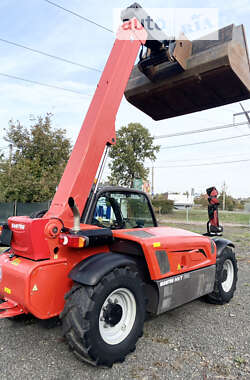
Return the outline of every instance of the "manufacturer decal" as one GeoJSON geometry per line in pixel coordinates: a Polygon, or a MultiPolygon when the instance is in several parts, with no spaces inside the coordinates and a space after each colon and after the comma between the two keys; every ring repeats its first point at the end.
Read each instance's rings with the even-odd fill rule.
{"type": "Polygon", "coordinates": [[[183,280],[184,279],[184,275],[180,275],[178,276],[164,280],[160,282],[160,287],[175,283],[183,280]]]}
{"type": "Polygon", "coordinates": [[[12,229],[21,230],[25,230],[25,225],[23,224],[18,223],[20,224],[18,224],[12,223],[11,226],[12,229]]]}
{"type": "Polygon", "coordinates": [[[154,248],[157,248],[161,246],[161,243],[159,242],[154,242],[153,245],[154,248]]]}
{"type": "Polygon", "coordinates": [[[33,286],[32,292],[33,291],[38,291],[38,288],[36,284],[33,286]]]}
{"type": "Polygon", "coordinates": [[[13,265],[18,266],[21,262],[21,260],[17,258],[11,261],[12,266],[13,265]]]}

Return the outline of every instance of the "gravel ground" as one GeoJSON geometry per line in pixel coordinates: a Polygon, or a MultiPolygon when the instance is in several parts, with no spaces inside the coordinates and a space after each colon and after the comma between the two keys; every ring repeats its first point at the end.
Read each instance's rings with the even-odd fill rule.
{"type": "Polygon", "coordinates": [[[135,352],[127,356],[125,362],[121,364],[115,364],[111,369],[101,368],[94,368],[80,361],[69,351],[61,333],[60,325],[50,329],[37,319],[25,319],[17,321],[7,320],[0,320],[0,354],[1,366],[0,379],[37,379],[59,379],[85,379],[129,380],[186,379],[250,379],[250,308],[249,304],[250,284],[249,268],[250,262],[250,232],[241,228],[231,228],[226,237],[232,237],[236,243],[239,271],[239,280],[235,296],[228,305],[216,306],[204,303],[200,299],[145,322],[144,335],[139,341],[135,352]]]}

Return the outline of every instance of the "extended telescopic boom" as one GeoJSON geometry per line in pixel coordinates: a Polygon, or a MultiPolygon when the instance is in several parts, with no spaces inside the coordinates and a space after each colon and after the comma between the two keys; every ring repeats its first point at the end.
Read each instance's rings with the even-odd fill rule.
{"type": "Polygon", "coordinates": [[[115,121],[117,112],[125,89],[132,69],[134,65],[141,44],[144,44],[147,38],[147,34],[145,30],[135,18],[129,21],[124,22],[118,31],[117,37],[90,105],[73,150],[49,210],[45,216],[46,218],[55,217],[62,219],[64,223],[67,227],[71,227],[73,222],[72,213],[68,205],[68,198],[73,197],[81,215],[87,200],[103,153],[106,145],[111,145],[115,143],[115,121]]]}

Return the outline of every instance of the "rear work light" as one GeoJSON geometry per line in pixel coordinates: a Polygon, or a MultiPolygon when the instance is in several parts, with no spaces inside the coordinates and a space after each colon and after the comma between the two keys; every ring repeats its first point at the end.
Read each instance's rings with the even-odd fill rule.
{"type": "Polygon", "coordinates": [[[65,246],[73,248],[82,248],[88,246],[89,240],[87,237],[78,236],[65,234],[60,234],[59,239],[59,243],[65,246]]]}

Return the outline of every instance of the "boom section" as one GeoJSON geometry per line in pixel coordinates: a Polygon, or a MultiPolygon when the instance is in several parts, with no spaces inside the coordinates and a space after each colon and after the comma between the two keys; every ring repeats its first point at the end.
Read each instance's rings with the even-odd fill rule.
{"type": "Polygon", "coordinates": [[[124,23],[119,29],[112,49],[90,105],[76,142],[58,187],[50,208],[45,217],[56,217],[62,219],[67,228],[72,226],[72,214],[68,204],[68,198],[73,196],[81,215],[90,192],[96,173],[106,145],[110,145],[115,144],[115,121],[117,112],[141,44],[145,44],[147,38],[147,34],[144,28],[135,19],[124,23]]]}

